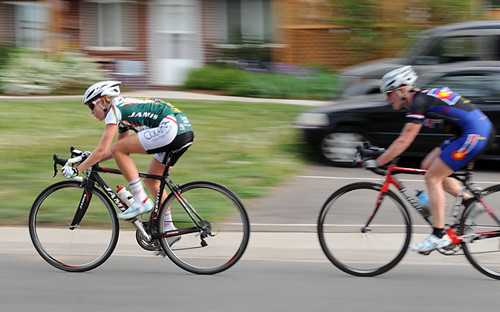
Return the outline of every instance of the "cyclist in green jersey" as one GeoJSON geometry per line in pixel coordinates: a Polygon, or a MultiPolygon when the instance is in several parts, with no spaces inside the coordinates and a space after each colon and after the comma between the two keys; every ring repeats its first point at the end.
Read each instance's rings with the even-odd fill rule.
{"type": "MultiPolygon", "coordinates": [[[[192,127],[187,117],[176,107],[159,99],[142,99],[124,98],[120,96],[119,81],[101,81],[90,86],[85,93],[83,99],[83,104],[89,106],[93,115],[105,124],[104,132],[98,145],[86,160],[76,167],[64,166],[61,171],[68,179],[76,176],[96,163],[114,158],[123,175],[128,182],[135,201],[127,210],[117,216],[122,219],[129,219],[152,210],[154,204],[145,191],[139,177],[138,169],[129,154],[155,154],[147,172],[151,174],[162,175],[165,167],[166,157],[169,152],[175,151],[171,163],[172,167],[179,158],[193,142],[194,136],[192,127]],[[112,144],[116,133],[118,142],[112,144]]],[[[146,180],[145,183],[152,194],[157,194],[159,186],[159,180],[146,180]]]]}

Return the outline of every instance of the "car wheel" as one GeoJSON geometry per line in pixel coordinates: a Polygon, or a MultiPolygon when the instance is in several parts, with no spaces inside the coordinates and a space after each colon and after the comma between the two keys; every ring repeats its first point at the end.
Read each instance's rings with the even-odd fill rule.
{"type": "Polygon", "coordinates": [[[356,152],[356,147],[360,144],[366,140],[364,136],[358,133],[354,132],[334,132],[329,134],[324,137],[321,143],[321,153],[325,159],[333,164],[338,165],[350,165],[352,162],[356,152]]]}

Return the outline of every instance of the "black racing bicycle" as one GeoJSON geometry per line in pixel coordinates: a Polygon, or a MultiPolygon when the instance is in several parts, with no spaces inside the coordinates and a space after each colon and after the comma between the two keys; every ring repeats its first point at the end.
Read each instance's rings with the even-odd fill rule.
{"type": "MultiPolygon", "coordinates": [[[[155,207],[145,219],[138,217],[129,220],[137,230],[135,234],[138,244],[144,249],[165,255],[178,266],[187,271],[198,274],[215,274],[229,269],[241,258],[248,244],[250,232],[249,218],[242,202],[232,191],[222,185],[208,181],[193,181],[180,186],[172,182],[169,173],[171,154],[167,158],[163,176],[141,173],[140,178],[159,180],[160,186],[155,203],[155,207]],[[163,202],[162,194],[166,186],[171,192],[163,202]]],[[[122,201],[117,194],[101,177],[101,173],[122,174],[119,170],[102,167],[97,163],[74,179],[55,183],[43,190],[34,202],[29,215],[29,231],[34,246],[43,259],[56,268],[71,272],[81,272],[93,269],[104,263],[112,254],[117,244],[119,233],[119,224],[115,207],[120,211],[125,211],[128,207],[126,201],[122,201]]],[[[57,165],[76,164],[86,159],[90,153],[78,151],[72,147],[70,160],[53,155],[55,176],[57,173],[57,165]]]]}
{"type": "MultiPolygon", "coordinates": [[[[357,276],[374,276],[384,273],[396,266],[407,252],[413,231],[417,230],[413,225],[405,201],[423,217],[428,226],[432,226],[431,218],[415,196],[411,194],[401,181],[394,176],[400,174],[424,175],[427,170],[399,167],[396,160],[386,168],[370,168],[372,172],[384,176],[379,183],[365,182],[358,182],[347,185],[337,190],[327,199],[322,208],[318,219],[317,230],[320,244],[326,256],[336,267],[345,272],[357,276]],[[401,196],[389,188],[392,184],[401,196]]],[[[463,185],[463,189],[453,206],[447,226],[447,233],[452,240],[452,244],[437,251],[444,255],[465,255],[471,264],[482,273],[492,278],[500,279],[500,184],[483,189],[472,182],[473,163],[470,163],[464,172],[457,172],[451,175],[463,185]],[[469,200],[463,201],[464,192],[469,192],[473,197],[469,200]]],[[[381,154],[382,149],[366,144],[358,147],[355,163],[360,164],[368,159],[372,159],[381,154]]],[[[425,233],[429,233],[429,228],[425,226],[425,233]]],[[[424,252],[425,256],[431,252],[424,252]]]]}

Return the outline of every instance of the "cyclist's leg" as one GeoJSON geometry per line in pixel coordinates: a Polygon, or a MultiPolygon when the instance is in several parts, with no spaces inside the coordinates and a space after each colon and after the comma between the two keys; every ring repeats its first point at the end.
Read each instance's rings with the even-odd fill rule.
{"type": "MultiPolygon", "coordinates": [[[[162,175],[165,169],[166,157],[172,152],[170,163],[170,169],[172,169],[175,164],[182,155],[189,147],[192,142],[194,137],[192,132],[187,132],[176,136],[172,141],[167,141],[162,145],[148,151],[148,153],[156,152],[156,154],[151,162],[147,172],[156,175],[162,175]]],[[[144,181],[152,195],[157,195],[161,181],[157,180],[145,179],[144,181]]],[[[162,196],[162,203],[166,198],[167,194],[165,191],[162,196]]]]}
{"type": "MultiPolygon", "coordinates": [[[[442,197],[436,194],[439,190],[438,185],[438,180],[447,176],[463,167],[469,162],[474,159],[488,146],[490,130],[479,129],[478,133],[466,133],[455,140],[451,141],[446,141],[441,145],[442,151],[437,159],[432,164],[427,175],[426,176],[426,182],[428,186],[432,214],[437,213],[438,219],[434,218],[435,224],[440,227],[444,225],[444,215],[445,205],[444,192],[442,197]],[[439,210],[432,211],[433,202],[431,192],[435,194],[435,203],[439,210]]],[[[448,191],[454,196],[458,196],[460,189],[457,181],[455,186],[449,182],[446,186],[448,191]]],[[[467,193],[463,198],[467,199],[470,197],[467,193]]]]}
{"type": "Polygon", "coordinates": [[[445,220],[446,199],[444,191],[444,182],[447,178],[450,175],[454,172],[451,168],[438,157],[434,161],[428,170],[425,176],[425,181],[427,185],[431,210],[431,214],[433,218],[433,227],[438,228],[444,228],[445,224],[445,220]]]}
{"type": "Polygon", "coordinates": [[[141,213],[149,211],[153,208],[154,204],[149,198],[142,185],[137,168],[129,155],[133,153],[146,154],[151,154],[156,153],[158,149],[171,143],[177,134],[178,130],[176,122],[168,118],[164,118],[156,128],[145,129],[133,135],[121,138],[112,148],[113,155],[118,165],[124,176],[129,183],[131,191],[137,204],[134,204],[134,209],[130,209],[123,215],[119,215],[120,219],[129,215],[133,217],[141,213]]]}
{"type": "Polygon", "coordinates": [[[441,148],[435,148],[425,160],[424,165],[428,165],[429,167],[425,176],[425,180],[427,187],[429,198],[433,223],[433,233],[429,235],[426,239],[418,243],[410,245],[410,249],[420,252],[427,252],[439,248],[446,247],[451,243],[451,239],[444,233],[446,201],[444,184],[446,180],[450,178],[447,177],[454,172],[441,158],[441,148]]]}
{"type": "MultiPolygon", "coordinates": [[[[452,241],[445,235],[441,238],[445,224],[445,218],[446,200],[444,192],[444,180],[451,174],[461,168],[481,153],[488,142],[488,135],[470,134],[466,133],[455,140],[446,142],[441,145],[442,151],[434,160],[430,166],[425,176],[425,180],[427,185],[433,221],[434,232],[430,236],[420,243],[409,246],[416,251],[428,251],[446,246],[452,241]]],[[[451,187],[448,183],[447,188],[451,187]]]]}
{"type": "MultiPolygon", "coordinates": [[[[427,170],[429,169],[432,164],[439,156],[442,152],[442,149],[446,147],[451,141],[447,140],[440,146],[433,149],[424,159],[421,163],[421,168],[427,170]]],[[[443,187],[445,191],[455,197],[458,196],[462,189],[460,184],[457,180],[453,178],[448,177],[443,180],[443,187]]],[[[464,200],[469,199],[471,196],[468,194],[464,194],[464,200]]]]}
{"type": "MultiPolygon", "coordinates": [[[[194,137],[193,133],[190,131],[176,136],[174,140],[165,146],[154,150],[160,153],[156,153],[148,169],[148,173],[158,175],[162,175],[166,165],[165,165],[168,160],[166,158],[170,156],[169,164],[171,169],[192,143],[194,137]]],[[[177,229],[172,219],[172,213],[170,207],[165,210],[160,210],[160,212],[165,211],[163,227],[160,226],[159,232],[172,231],[177,229]]],[[[157,194],[160,186],[160,181],[146,179],[145,182],[152,194],[157,194]]],[[[182,237],[179,236],[170,236],[166,239],[170,247],[182,237]]],[[[161,208],[167,197],[167,192],[163,189],[162,200],[159,206],[161,208]]],[[[156,253],[166,255],[159,249],[156,253]]]]}
{"type": "Polygon", "coordinates": [[[134,134],[123,138],[119,140],[112,146],[111,150],[114,158],[120,170],[125,178],[128,182],[133,181],[139,178],[139,174],[136,166],[134,162],[130,156],[130,154],[147,154],[147,153],[140,140],[138,134],[134,134]]]}

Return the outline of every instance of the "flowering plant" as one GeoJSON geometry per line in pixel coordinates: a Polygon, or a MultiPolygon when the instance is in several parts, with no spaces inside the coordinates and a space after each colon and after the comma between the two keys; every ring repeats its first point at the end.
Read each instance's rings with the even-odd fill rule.
{"type": "Polygon", "coordinates": [[[14,94],[18,95],[33,94],[49,94],[61,92],[78,88],[84,88],[98,79],[106,78],[106,71],[100,68],[96,62],[82,54],[66,52],[51,54],[23,50],[11,54],[0,73],[0,92],[7,94],[14,94]]]}

